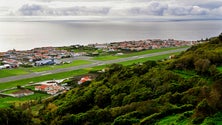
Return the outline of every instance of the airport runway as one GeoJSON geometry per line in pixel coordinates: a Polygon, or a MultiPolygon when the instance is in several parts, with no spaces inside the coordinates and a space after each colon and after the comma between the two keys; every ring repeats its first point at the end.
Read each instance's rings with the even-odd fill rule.
{"type": "MultiPolygon", "coordinates": [[[[52,70],[41,72],[36,72],[28,74],[15,76],[8,77],[4,78],[0,78],[0,83],[2,83],[14,81],[30,78],[42,76],[46,75],[59,73],[64,72],[75,70],[87,68],[89,68],[101,65],[105,65],[109,64],[122,62],[126,61],[135,60],[137,59],[150,57],[157,56],[161,55],[168,54],[176,52],[179,52],[187,50],[187,48],[184,48],[180,49],[172,50],[161,52],[160,52],[149,54],[142,55],[129,57],[125,58],[115,59],[117,60],[101,61],[95,61],[94,59],[92,64],[90,64],[84,65],[71,67],[67,68],[58,69],[54,70],[52,70]]],[[[84,59],[92,61],[90,58],[86,58],[86,56],[84,59]]]]}

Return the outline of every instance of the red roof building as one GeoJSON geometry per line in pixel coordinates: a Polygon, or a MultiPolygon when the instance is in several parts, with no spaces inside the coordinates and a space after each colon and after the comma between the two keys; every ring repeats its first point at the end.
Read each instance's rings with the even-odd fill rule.
{"type": "Polygon", "coordinates": [[[85,82],[93,80],[88,76],[84,76],[86,77],[81,78],[79,82],[78,80],[78,84],[81,84],[85,82]]]}

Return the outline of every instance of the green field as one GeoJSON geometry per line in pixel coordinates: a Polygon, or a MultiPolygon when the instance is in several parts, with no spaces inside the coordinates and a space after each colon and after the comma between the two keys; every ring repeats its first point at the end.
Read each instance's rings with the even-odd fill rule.
{"type": "Polygon", "coordinates": [[[166,59],[171,55],[173,54],[176,55],[180,53],[171,53],[169,54],[168,54],[156,56],[144,58],[133,60],[122,62],[118,63],[124,65],[130,65],[135,63],[144,62],[150,60],[159,60],[166,59]]]}
{"type": "Polygon", "coordinates": [[[4,69],[0,70],[0,78],[2,78],[11,76],[20,75],[28,74],[29,72],[25,70],[23,69],[25,68],[21,68],[17,69],[4,69]]]}
{"type": "Polygon", "coordinates": [[[33,95],[27,96],[20,98],[10,97],[0,98],[0,103],[1,101],[0,106],[0,108],[4,108],[9,106],[11,104],[16,104],[21,103],[27,101],[40,99],[45,98],[50,96],[48,94],[36,93],[33,95]]]}
{"type": "Polygon", "coordinates": [[[116,55],[101,56],[95,57],[92,59],[97,60],[103,61],[112,60],[116,59],[129,57],[133,56],[137,56],[141,55],[154,53],[161,52],[165,51],[178,49],[181,48],[187,48],[187,46],[185,47],[170,48],[165,48],[157,49],[147,50],[138,52],[128,53],[130,54],[118,55],[120,56],[116,55]]]}
{"type": "Polygon", "coordinates": [[[25,68],[11,69],[6,69],[0,70],[0,78],[8,77],[12,76],[21,75],[27,74],[33,72],[39,72],[51,70],[63,68],[66,68],[76,66],[88,64],[92,63],[91,62],[86,60],[78,60],[74,61],[68,64],[59,65],[47,66],[42,66],[29,68],[25,68]]]}

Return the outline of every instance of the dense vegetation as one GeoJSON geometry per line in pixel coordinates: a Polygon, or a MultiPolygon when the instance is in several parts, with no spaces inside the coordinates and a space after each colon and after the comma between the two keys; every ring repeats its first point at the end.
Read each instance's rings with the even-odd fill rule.
{"type": "Polygon", "coordinates": [[[212,124],[212,125],[221,123],[222,115],[222,73],[218,71],[218,67],[222,66],[222,34],[219,37],[211,38],[209,42],[197,45],[192,47],[174,59],[162,62],[149,61],[128,66],[124,66],[120,64],[114,64],[109,67],[106,72],[99,75],[94,81],[78,85],[74,88],[66,93],[60,95],[51,99],[45,100],[38,104],[42,105],[37,115],[33,115],[30,106],[23,108],[13,106],[9,109],[0,110],[0,114],[4,114],[4,117],[0,117],[0,124],[13,124],[15,122],[23,124],[63,125],[129,125],[133,124],[136,125],[163,124],[162,119],[175,118],[174,121],[170,121],[169,124],[212,124]],[[21,108],[25,110],[21,114],[21,108]],[[9,119],[13,119],[14,120],[9,123],[9,119]],[[22,116],[18,116],[19,111],[22,116]]]}

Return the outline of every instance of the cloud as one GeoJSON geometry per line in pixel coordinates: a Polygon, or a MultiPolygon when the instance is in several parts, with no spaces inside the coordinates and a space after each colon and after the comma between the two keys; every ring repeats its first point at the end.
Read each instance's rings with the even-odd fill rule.
{"type": "MultiPolygon", "coordinates": [[[[188,0],[184,1],[172,0],[136,0],[138,1],[132,0],[110,0],[112,1],[97,0],[91,1],[93,0],[23,0],[23,3],[18,5],[15,9],[11,8],[8,13],[9,15],[20,16],[94,16],[111,17],[115,17],[117,16],[122,17],[127,16],[125,17],[132,16],[132,17],[139,16],[157,16],[166,18],[172,16],[180,17],[183,16],[189,16],[216,17],[222,13],[222,0],[188,0]]],[[[1,4],[0,9],[1,11],[1,4]]],[[[12,0],[7,0],[10,1],[12,0]]]]}
{"type": "Polygon", "coordinates": [[[33,5],[26,4],[24,5],[20,8],[19,8],[18,12],[20,12],[18,13],[25,16],[40,15],[44,15],[44,12],[45,8],[39,5],[37,5],[33,4],[33,5]]]}
{"type": "Polygon", "coordinates": [[[16,11],[15,10],[14,15],[25,16],[80,16],[97,15],[97,16],[106,15],[108,13],[109,9],[108,7],[94,7],[76,6],[60,8],[50,8],[44,5],[30,4],[26,4],[24,5],[16,11]]]}
{"type": "Polygon", "coordinates": [[[205,15],[210,12],[208,11],[210,10],[203,8],[202,8],[198,6],[193,6],[190,12],[191,15],[205,15]]]}

